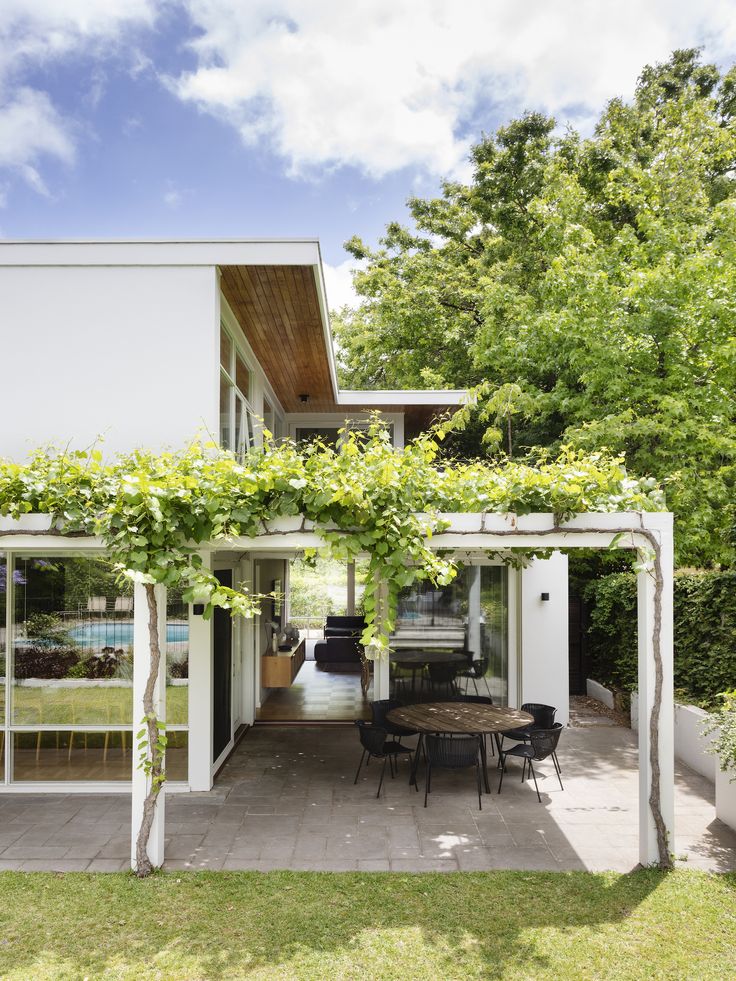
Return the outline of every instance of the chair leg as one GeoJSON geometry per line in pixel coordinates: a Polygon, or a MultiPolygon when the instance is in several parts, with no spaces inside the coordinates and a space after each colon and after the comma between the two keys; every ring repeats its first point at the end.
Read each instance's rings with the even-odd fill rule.
{"type": "Polygon", "coordinates": [[[476,696],[478,695],[478,690],[477,683],[475,677],[471,679],[473,683],[476,696]]]}
{"type": "Polygon", "coordinates": [[[561,769],[557,756],[556,751],[553,751],[552,756],[556,766],[558,773],[558,775],[561,774],[561,769]]]}
{"type": "Polygon", "coordinates": [[[427,769],[425,783],[425,790],[424,807],[427,808],[427,801],[428,795],[430,791],[431,773],[431,764],[427,761],[427,769]]]}
{"type": "Polygon", "coordinates": [[[505,770],[505,759],[502,752],[499,757],[500,775],[497,793],[500,794],[501,792],[503,778],[505,770]]]}
{"type": "Polygon", "coordinates": [[[553,752],[552,756],[555,767],[560,785],[562,791],[564,789],[561,778],[561,771],[558,763],[557,763],[555,754],[553,752]]]}
{"type": "Polygon", "coordinates": [[[381,772],[381,775],[376,796],[379,799],[384,778],[386,765],[386,761],[387,757],[384,756],[383,764],[381,772]]]}
{"type": "Polygon", "coordinates": [[[492,695],[490,691],[490,687],[489,686],[487,677],[484,674],[483,679],[487,690],[487,694],[489,698],[492,698],[492,695]]]}
{"type": "Polygon", "coordinates": [[[534,771],[531,759],[529,759],[529,767],[534,781],[535,789],[536,790],[538,799],[541,805],[541,797],[538,788],[535,771],[534,771]]]}
{"type": "Polygon", "coordinates": [[[395,776],[395,760],[393,754],[389,753],[388,755],[390,774],[392,780],[395,776]]]}
{"type": "Polygon", "coordinates": [[[361,757],[354,781],[354,785],[357,784],[358,779],[361,767],[362,767],[366,752],[367,750],[363,749],[361,757]]]}

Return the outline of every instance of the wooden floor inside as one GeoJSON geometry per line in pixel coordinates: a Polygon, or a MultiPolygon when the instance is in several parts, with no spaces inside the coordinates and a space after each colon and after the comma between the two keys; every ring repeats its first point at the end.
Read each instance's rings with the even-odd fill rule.
{"type": "Polygon", "coordinates": [[[370,701],[372,697],[372,680],[366,697],[362,696],[359,670],[327,670],[311,660],[304,662],[291,688],[272,689],[269,696],[256,713],[256,721],[281,722],[304,721],[350,721],[363,718],[370,718],[370,701]]]}

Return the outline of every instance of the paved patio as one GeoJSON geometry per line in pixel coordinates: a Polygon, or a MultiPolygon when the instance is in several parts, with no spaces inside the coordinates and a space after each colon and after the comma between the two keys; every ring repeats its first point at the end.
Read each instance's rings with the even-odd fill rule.
{"type": "MultiPolygon", "coordinates": [[[[561,793],[552,767],[542,763],[542,805],[538,804],[532,787],[520,784],[520,766],[511,762],[501,795],[496,795],[497,773],[491,772],[493,794],[484,796],[482,812],[478,810],[472,772],[437,771],[427,810],[422,807],[423,796],[408,788],[406,762],[396,780],[387,779],[381,800],[375,798],[379,772],[376,763],[363,770],[357,787],[352,784],[360,752],[353,727],[257,727],[246,735],[209,794],[173,795],[166,800],[168,869],[272,869],[396,871],[519,869],[566,870],[580,869],[629,871],[637,865],[637,753],[634,733],[602,718],[584,718],[563,734],[559,750],[565,788],[561,793]]],[[[129,867],[128,797],[79,795],[0,796],[0,869],[110,871],[129,867]]],[[[736,868],[736,834],[715,819],[712,784],[683,766],[678,766],[676,799],[677,857],[688,867],[720,871],[736,868]]]]}

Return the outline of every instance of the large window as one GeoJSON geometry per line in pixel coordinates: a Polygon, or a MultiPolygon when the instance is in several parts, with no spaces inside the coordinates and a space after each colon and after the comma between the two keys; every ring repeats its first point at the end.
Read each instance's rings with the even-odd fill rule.
{"type": "Polygon", "coordinates": [[[239,454],[243,454],[254,445],[255,431],[255,418],[251,403],[252,373],[250,368],[230,335],[225,328],[221,326],[220,339],[220,441],[223,446],[239,454]]]}
{"type": "MultiPolygon", "coordinates": [[[[133,587],[120,581],[111,562],[102,556],[13,554],[9,562],[0,564],[0,680],[4,690],[7,661],[8,692],[0,706],[2,742],[8,763],[7,776],[14,781],[105,781],[130,780],[136,760],[133,736],[136,721],[133,717],[133,587]],[[6,639],[4,614],[9,586],[12,614],[10,636],[6,639]]],[[[188,614],[179,594],[170,593],[167,614],[167,718],[170,746],[170,779],[186,779],[188,708],[188,614]]]]}
{"type": "Polygon", "coordinates": [[[462,565],[451,585],[437,587],[427,582],[419,582],[399,593],[395,632],[391,638],[394,647],[464,648],[470,659],[484,662],[488,690],[483,682],[480,693],[490,692],[496,704],[506,705],[508,700],[508,571],[504,566],[462,565]]]}

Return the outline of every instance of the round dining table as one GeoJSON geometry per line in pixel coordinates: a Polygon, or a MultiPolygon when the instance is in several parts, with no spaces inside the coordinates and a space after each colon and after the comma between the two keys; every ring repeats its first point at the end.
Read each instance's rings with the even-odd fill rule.
{"type": "MultiPolygon", "coordinates": [[[[419,733],[419,741],[414,757],[410,783],[415,784],[422,739],[425,733],[458,734],[469,734],[481,737],[487,734],[497,734],[534,723],[534,717],[526,712],[516,709],[475,702],[453,701],[414,704],[393,709],[385,715],[388,722],[419,733]]],[[[480,744],[482,757],[485,791],[490,794],[484,739],[480,738],[480,744]]]]}

